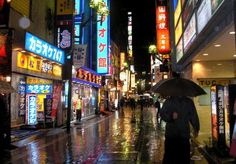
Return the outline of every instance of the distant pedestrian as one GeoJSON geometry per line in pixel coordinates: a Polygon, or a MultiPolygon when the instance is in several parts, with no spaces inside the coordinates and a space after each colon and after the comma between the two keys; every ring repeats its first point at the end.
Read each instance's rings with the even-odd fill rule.
{"type": "Polygon", "coordinates": [[[120,100],[120,106],[121,110],[123,110],[125,102],[124,98],[123,96],[120,100]]]}
{"type": "Polygon", "coordinates": [[[134,98],[130,98],[130,106],[133,112],[135,110],[136,104],[135,99],[134,98]]]}
{"type": "Polygon", "coordinates": [[[161,121],[160,112],[160,103],[158,99],[157,97],[157,99],[154,105],[155,105],[155,107],[157,111],[157,112],[156,116],[158,125],[161,125],[161,121]]]}
{"type": "Polygon", "coordinates": [[[161,118],[166,122],[165,139],[165,152],[163,160],[163,164],[172,164],[176,163],[181,164],[189,164],[190,162],[190,124],[192,125],[194,132],[194,136],[197,137],[200,128],[198,115],[193,101],[189,98],[184,96],[183,97],[179,97],[175,96],[177,97],[171,97],[166,100],[163,105],[160,112],[161,118]]]}

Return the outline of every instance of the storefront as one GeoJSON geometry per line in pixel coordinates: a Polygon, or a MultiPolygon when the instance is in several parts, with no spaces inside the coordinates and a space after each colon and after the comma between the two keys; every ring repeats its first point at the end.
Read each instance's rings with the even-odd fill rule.
{"type": "Polygon", "coordinates": [[[11,99],[11,105],[12,109],[11,116],[11,122],[12,126],[19,126],[24,125],[36,127],[42,127],[58,125],[58,126],[63,124],[62,111],[61,97],[62,89],[62,65],[64,62],[64,52],[56,47],[46,42],[30,33],[26,32],[25,39],[25,45],[24,49],[13,50],[12,55],[12,86],[17,89],[18,94],[12,94],[11,99]]]}
{"type": "Polygon", "coordinates": [[[98,99],[99,89],[101,86],[101,76],[94,71],[89,69],[85,67],[80,67],[82,68],[77,69],[74,75],[73,74],[72,85],[72,98],[71,102],[72,106],[72,117],[72,121],[76,121],[76,112],[75,105],[74,105],[79,97],[82,97],[81,109],[82,115],[82,119],[94,115],[99,112],[98,105],[98,99]]]}

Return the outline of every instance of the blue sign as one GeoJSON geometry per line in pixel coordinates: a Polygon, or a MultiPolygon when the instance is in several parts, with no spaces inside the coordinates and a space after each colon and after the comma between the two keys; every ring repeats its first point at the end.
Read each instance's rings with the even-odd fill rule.
{"type": "Polygon", "coordinates": [[[26,86],[26,93],[32,93],[41,94],[45,94],[52,93],[52,85],[50,84],[38,84],[34,85],[28,84],[26,86]]]}
{"type": "Polygon", "coordinates": [[[34,53],[38,55],[49,59],[59,63],[64,64],[64,55],[65,57],[64,51],[50,44],[35,36],[27,32],[26,31],[25,42],[25,48],[26,50],[34,53]]]}
{"type": "Polygon", "coordinates": [[[36,125],[37,123],[37,102],[36,95],[28,95],[28,104],[27,108],[28,106],[28,112],[27,114],[28,118],[27,116],[28,125],[36,125]]]}
{"type": "MultiPolygon", "coordinates": [[[[103,74],[107,74],[108,72],[108,56],[109,50],[108,52],[109,44],[110,44],[109,41],[110,40],[109,35],[109,21],[110,17],[108,16],[104,16],[98,15],[97,18],[98,22],[97,23],[97,72],[103,74]]],[[[104,0],[104,4],[105,2],[107,6],[109,9],[109,0],[104,0]]]]}

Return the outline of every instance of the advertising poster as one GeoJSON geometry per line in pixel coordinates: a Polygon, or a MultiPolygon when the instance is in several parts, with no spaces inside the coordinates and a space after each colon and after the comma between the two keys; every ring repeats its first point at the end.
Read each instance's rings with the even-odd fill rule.
{"type": "Polygon", "coordinates": [[[52,114],[52,98],[45,98],[44,101],[44,111],[45,119],[45,123],[51,123],[52,121],[51,112],[52,114]]]}
{"type": "Polygon", "coordinates": [[[83,66],[85,66],[86,62],[86,55],[87,45],[74,45],[74,49],[73,62],[75,68],[79,68],[83,66]]]}
{"type": "Polygon", "coordinates": [[[36,125],[37,123],[37,98],[36,94],[27,94],[26,99],[26,105],[27,103],[26,110],[26,121],[27,125],[36,125]]]}
{"type": "Polygon", "coordinates": [[[217,120],[217,114],[216,99],[216,86],[212,86],[211,89],[211,109],[212,125],[212,135],[213,141],[217,142],[218,140],[218,135],[217,120]]]}
{"type": "Polygon", "coordinates": [[[51,116],[54,120],[56,116],[56,115],[59,102],[61,102],[61,98],[62,84],[55,84],[53,89],[53,93],[52,108],[51,116]]]}
{"type": "Polygon", "coordinates": [[[205,26],[207,24],[211,17],[211,0],[203,0],[197,11],[197,21],[198,19],[197,23],[198,33],[200,33],[205,26]]]}

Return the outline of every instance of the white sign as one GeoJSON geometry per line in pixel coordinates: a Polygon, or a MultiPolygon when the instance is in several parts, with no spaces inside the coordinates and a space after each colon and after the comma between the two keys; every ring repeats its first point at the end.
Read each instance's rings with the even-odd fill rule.
{"type": "Polygon", "coordinates": [[[196,36],[196,22],[195,15],[194,13],[188,24],[184,32],[184,50],[188,49],[188,47],[189,47],[196,36]]]}
{"type": "Polygon", "coordinates": [[[211,17],[211,0],[203,0],[199,8],[198,7],[197,15],[197,19],[198,21],[197,20],[198,33],[200,33],[210,19],[211,17]]]}
{"type": "Polygon", "coordinates": [[[74,48],[73,62],[75,69],[79,68],[83,66],[85,66],[86,62],[85,64],[86,60],[86,55],[87,45],[76,45],[75,43],[74,48]]]}

